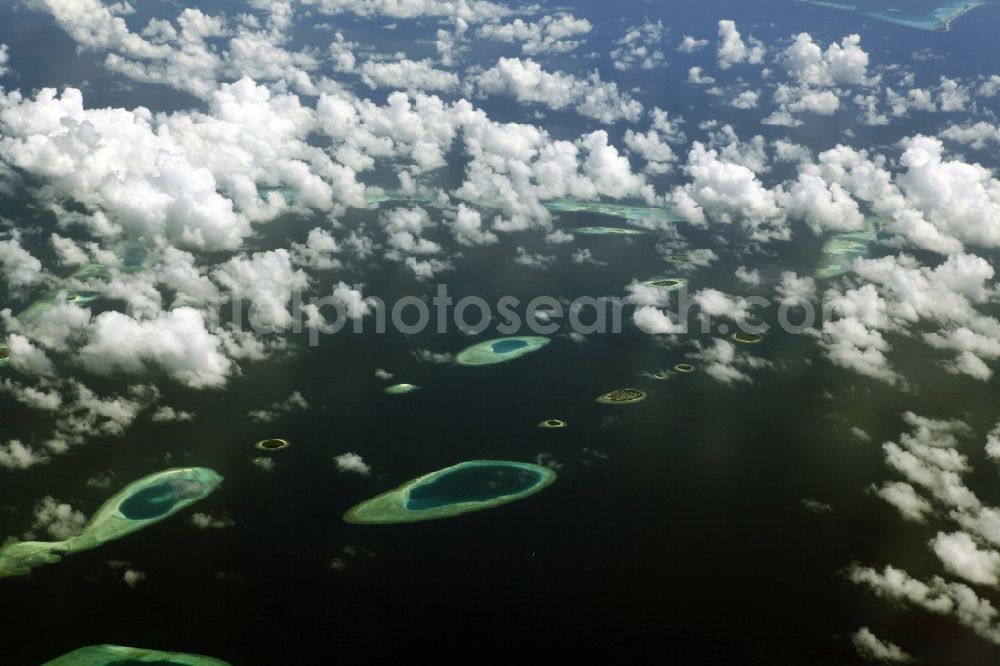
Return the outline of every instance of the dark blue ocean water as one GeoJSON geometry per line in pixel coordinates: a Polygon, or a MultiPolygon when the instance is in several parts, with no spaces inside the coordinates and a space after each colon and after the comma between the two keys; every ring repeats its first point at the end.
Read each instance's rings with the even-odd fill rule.
{"type": "MultiPolygon", "coordinates": [[[[50,494],[90,513],[125,483],[169,466],[196,465],[215,468],[226,480],[214,494],[163,523],[24,577],[0,581],[1,664],[31,665],[86,644],[109,643],[209,654],[236,664],[378,664],[435,658],[467,663],[520,663],[860,664],[848,637],[867,624],[932,664],[970,666],[997,662],[998,651],[947,619],[897,608],[846,582],[842,572],[851,562],[892,563],[923,579],[941,572],[926,543],[927,529],[909,525],[865,490],[888,477],[879,443],[897,437],[906,409],[931,417],[963,417],[978,434],[963,450],[977,469],[968,480],[986,504],[1000,502],[994,471],[982,457],[981,436],[996,422],[996,382],[970,392],[969,380],[945,374],[923,347],[891,336],[900,369],[917,388],[909,394],[829,367],[810,340],[775,332],[751,350],[774,365],[755,374],[753,383],[726,387],[698,372],[659,383],[640,375],[684,361],[683,349],[662,347],[629,326],[624,333],[575,341],[559,336],[541,351],[496,367],[468,368],[420,363],[413,350],[454,353],[477,341],[458,333],[325,336],[316,348],[293,336],[288,352],[246,367],[225,392],[192,392],[154,375],[165,404],[198,413],[193,422],[134,425],[124,438],[104,438],[30,471],[0,474],[0,535],[24,533],[35,502],[50,494]],[[413,525],[357,526],[340,520],[346,508],[424,473],[473,458],[534,461],[541,452],[560,462],[558,481],[539,494],[495,510],[413,525]],[[312,406],[259,425],[246,414],[290,395],[300,390],[312,406]],[[594,405],[594,397],[628,385],[648,392],[645,403],[620,407],[594,405]],[[273,455],[273,472],[253,466],[256,440],[284,436],[293,446],[273,455]],[[373,369],[386,368],[424,389],[404,396],[387,396],[373,369]],[[198,530],[187,522],[194,511],[222,512],[236,523],[226,530],[198,530]],[[337,473],[332,456],[358,452],[373,469],[370,477],[337,473]],[[133,590],[121,583],[121,561],[148,574],[133,590]],[[110,490],[88,487],[86,480],[112,469],[116,478],[110,490]],[[834,508],[819,516],[802,508],[807,497],[834,508]],[[566,430],[536,428],[547,417],[569,421],[566,430]],[[868,431],[871,443],[850,438],[852,426],[868,431]]],[[[621,28],[649,17],[670,25],[672,35],[713,36],[722,17],[769,43],[806,29],[824,43],[856,30],[879,62],[900,62],[929,46],[949,59],[921,61],[916,85],[935,83],[940,75],[994,74],[994,35],[1000,11],[992,4],[953,24],[951,33],[923,32],[797,2],[719,0],[715,2],[587,3],[578,11],[609,30],[593,44],[602,54],[621,28]]],[[[662,275],[668,269],[652,236],[636,239],[581,237],[546,274],[510,262],[509,247],[471,248],[448,279],[453,296],[620,295],[629,281],[662,275]],[[580,267],[567,257],[584,246],[605,264],[580,267]]],[[[81,84],[94,106],[143,104],[162,111],[199,107],[196,100],[152,85],[121,85],[38,13],[0,8],[0,41],[35,58],[15,60],[21,88],[81,84]]],[[[850,126],[857,146],[889,146],[916,128],[947,121],[919,117],[880,128],[858,127],[853,110],[791,131],[765,127],[723,104],[710,107],[685,83],[687,62],[661,71],[619,73],[621,89],[641,88],[641,100],[687,117],[691,128],[707,116],[826,149],[850,126]]],[[[684,229],[692,247],[714,247],[722,259],[689,276],[693,287],[745,293],[732,274],[745,260],[726,238],[684,229]]],[[[751,265],[766,275],[815,267],[822,240],[804,234],[751,265]]],[[[433,290],[392,264],[372,267],[364,277],[366,295],[433,295],[433,290]]],[[[253,250],[301,241],[315,221],[287,219],[262,228],[253,250]]],[[[0,401],[3,441],[47,424],[4,396],[0,401]]],[[[553,136],[574,138],[586,127],[576,115],[546,112],[553,136]]],[[[52,219],[18,201],[4,201],[4,215],[45,227],[52,219]]],[[[516,104],[499,98],[481,102],[498,121],[524,118],[516,104]]],[[[619,222],[583,213],[558,221],[568,226],[619,222]]],[[[96,391],[122,390],[122,380],[87,379],[96,391]]],[[[345,224],[372,224],[374,213],[351,213],[345,224]]],[[[4,292],[7,303],[23,306],[33,295],[4,292]]],[[[577,70],[571,56],[558,56],[551,66],[577,70]]],[[[528,251],[549,250],[540,239],[523,239],[528,251]]],[[[499,45],[482,46],[483,61],[497,58],[499,45]]],[[[357,18],[336,20],[365,34],[357,18]]],[[[334,271],[319,274],[324,284],[340,279],[334,271]]],[[[661,188],[680,178],[676,173],[656,181],[661,188]]]]}

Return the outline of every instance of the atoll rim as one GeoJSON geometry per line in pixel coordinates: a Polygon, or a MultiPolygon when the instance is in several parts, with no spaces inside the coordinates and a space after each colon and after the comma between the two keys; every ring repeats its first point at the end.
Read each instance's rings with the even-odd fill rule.
{"type": "Polygon", "coordinates": [[[10,361],[10,350],[8,346],[4,344],[0,346],[0,367],[7,365],[10,361]]]}
{"type": "Polygon", "coordinates": [[[45,542],[29,541],[12,543],[0,548],[0,577],[26,574],[34,567],[58,562],[67,555],[95,548],[109,541],[116,540],[165,519],[193,503],[206,497],[216,489],[222,481],[222,477],[212,469],[199,467],[170,469],[152,474],[131,483],[101,506],[79,534],[59,542],[45,542]]]}
{"type": "Polygon", "coordinates": [[[552,483],[557,474],[547,467],[524,462],[485,460],[475,460],[457,464],[414,479],[393,490],[361,503],[347,511],[344,516],[345,522],[357,524],[390,524],[415,522],[453,517],[466,513],[497,507],[535,494],[552,483]]]}
{"type": "Polygon", "coordinates": [[[742,332],[736,332],[730,337],[733,341],[744,344],[757,344],[763,340],[763,336],[758,334],[742,332]]]}
{"type": "Polygon", "coordinates": [[[496,338],[475,344],[461,351],[456,357],[456,363],[465,366],[473,366],[490,365],[504,362],[515,359],[542,348],[551,342],[549,338],[540,336],[512,336],[510,337],[496,338]]]}
{"type": "Polygon", "coordinates": [[[265,451],[275,451],[282,450],[290,446],[290,442],[287,440],[279,438],[270,438],[268,439],[260,440],[255,444],[255,448],[265,451]]]}
{"type": "Polygon", "coordinates": [[[559,419],[548,419],[540,422],[538,425],[539,428],[548,429],[561,429],[567,427],[567,422],[559,419]]]}
{"type": "Polygon", "coordinates": [[[400,395],[410,393],[418,390],[422,387],[413,384],[405,383],[401,383],[384,388],[384,393],[391,395],[400,395]]]}
{"type": "Polygon", "coordinates": [[[603,404],[617,405],[638,403],[646,399],[646,393],[640,390],[632,388],[624,388],[609,392],[597,398],[596,402],[603,404]]]}
{"type": "Polygon", "coordinates": [[[41,666],[123,666],[127,664],[150,664],[168,666],[231,666],[228,662],[200,655],[160,651],[105,644],[84,647],[47,662],[41,666]]]}
{"type": "Polygon", "coordinates": [[[693,365],[685,363],[679,363],[672,367],[677,372],[687,374],[694,372],[695,368],[693,365]]]}
{"type": "Polygon", "coordinates": [[[691,260],[689,256],[685,254],[672,254],[667,257],[667,260],[676,263],[691,263],[691,260]]]}

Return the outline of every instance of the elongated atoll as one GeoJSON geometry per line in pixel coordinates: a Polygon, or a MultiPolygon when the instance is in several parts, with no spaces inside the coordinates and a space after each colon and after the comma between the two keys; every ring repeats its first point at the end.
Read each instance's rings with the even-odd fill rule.
{"type": "Polygon", "coordinates": [[[546,419],[548,420],[541,421],[538,425],[539,428],[548,429],[559,429],[566,428],[568,424],[564,421],[559,419],[546,419]]]}
{"type": "Polygon", "coordinates": [[[214,491],[222,481],[222,477],[211,469],[198,467],[169,469],[147,476],[131,483],[100,507],[79,535],[57,542],[16,542],[0,548],[0,577],[26,574],[34,567],[58,562],[64,557],[73,553],[93,549],[109,541],[116,540],[165,519],[214,491]]]}
{"type": "Polygon", "coordinates": [[[631,388],[625,388],[609,392],[597,398],[596,402],[603,404],[614,405],[632,404],[646,400],[646,393],[640,390],[631,388]]]}
{"type": "Polygon", "coordinates": [[[490,365],[509,361],[538,350],[550,343],[550,338],[539,336],[513,336],[511,337],[497,338],[475,344],[459,352],[455,359],[456,363],[465,366],[473,366],[490,365]]]}
{"type": "Polygon", "coordinates": [[[150,664],[166,666],[230,666],[229,663],[215,658],[192,654],[169,652],[105,644],[84,647],[47,662],[41,666],[123,666],[127,664],[150,664]]]}
{"type": "Polygon", "coordinates": [[[984,0],[938,0],[933,7],[914,7],[908,7],[912,2],[901,3],[893,1],[879,0],[853,0],[849,3],[826,0],[797,0],[806,3],[823,7],[857,12],[863,16],[886,22],[913,28],[944,32],[949,30],[952,22],[974,9],[987,4],[984,0]]]}
{"type": "Polygon", "coordinates": [[[556,473],[549,468],[529,463],[507,461],[475,460],[457,464],[414,479],[393,490],[361,503],[347,511],[344,516],[345,522],[360,524],[387,524],[415,522],[452,517],[470,512],[488,509],[521,499],[538,492],[556,480],[556,473]]]}
{"type": "Polygon", "coordinates": [[[662,224],[679,221],[679,219],[671,215],[666,209],[662,208],[600,202],[592,202],[570,199],[556,199],[541,201],[544,207],[552,211],[573,213],[578,212],[596,214],[620,218],[635,222],[658,223],[662,224]]]}
{"type": "Polygon", "coordinates": [[[616,227],[598,226],[585,226],[576,228],[570,230],[571,232],[586,235],[620,235],[624,236],[641,235],[647,234],[649,232],[636,229],[632,229],[616,227]]]}
{"type": "Polygon", "coordinates": [[[413,384],[405,383],[401,383],[384,388],[384,393],[391,395],[399,395],[409,393],[420,389],[421,387],[413,384]]]}
{"type": "Polygon", "coordinates": [[[673,366],[673,368],[676,372],[687,374],[691,373],[695,371],[695,367],[693,365],[685,363],[679,363],[673,366]]]}

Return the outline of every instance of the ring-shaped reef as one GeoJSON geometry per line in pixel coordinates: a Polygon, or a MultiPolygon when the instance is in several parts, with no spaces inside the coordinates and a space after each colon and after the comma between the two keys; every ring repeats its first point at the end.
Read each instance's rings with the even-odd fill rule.
{"type": "Polygon", "coordinates": [[[693,365],[685,363],[678,363],[672,368],[677,372],[687,374],[694,372],[695,368],[693,365]]]}
{"type": "Polygon", "coordinates": [[[430,473],[407,482],[398,488],[356,505],[344,514],[344,521],[356,524],[394,524],[448,518],[471,512],[489,509],[522,499],[540,491],[555,480],[557,473],[546,467],[524,462],[485,460],[474,460],[465,462],[430,473]]]}
{"type": "Polygon", "coordinates": [[[214,491],[223,480],[219,474],[209,468],[193,467],[171,469],[152,474],[129,484],[100,507],[79,535],[57,542],[15,542],[0,549],[0,577],[27,574],[33,567],[57,562],[67,555],[95,548],[106,542],[116,540],[165,519],[214,491]]]}
{"type": "Polygon", "coordinates": [[[384,393],[391,395],[400,395],[409,393],[420,389],[421,387],[413,384],[405,383],[401,383],[384,388],[384,393]]]}
{"type": "Polygon", "coordinates": [[[763,340],[763,336],[758,334],[743,332],[737,332],[731,335],[731,339],[736,342],[743,344],[755,344],[759,343],[763,340]]]}
{"type": "Polygon", "coordinates": [[[567,422],[560,419],[548,419],[541,421],[538,425],[539,428],[548,429],[562,429],[568,426],[567,422]]]}
{"type": "Polygon", "coordinates": [[[281,438],[271,438],[267,439],[261,440],[255,444],[255,448],[264,451],[279,451],[287,448],[291,445],[289,441],[281,438]]]}
{"type": "Polygon", "coordinates": [[[642,283],[647,286],[656,287],[669,292],[679,290],[688,285],[688,280],[684,278],[662,277],[664,278],[657,278],[646,281],[642,283]]]}
{"type": "Polygon", "coordinates": [[[549,338],[540,336],[514,336],[510,337],[496,338],[475,344],[459,352],[455,359],[458,364],[465,366],[477,366],[497,364],[515,359],[542,348],[551,342],[549,338]]]}
{"type": "Polygon", "coordinates": [[[689,255],[683,254],[672,254],[667,257],[667,260],[676,263],[682,263],[686,264],[691,262],[689,255]]]}
{"type": "Polygon", "coordinates": [[[624,388],[612,391],[597,398],[595,401],[601,404],[616,405],[632,404],[640,402],[646,399],[646,393],[640,390],[632,388],[624,388]]]}
{"type": "Polygon", "coordinates": [[[213,658],[199,655],[144,649],[106,644],[84,647],[45,663],[41,666],[123,666],[127,664],[149,664],[165,666],[231,666],[228,662],[213,658]]]}

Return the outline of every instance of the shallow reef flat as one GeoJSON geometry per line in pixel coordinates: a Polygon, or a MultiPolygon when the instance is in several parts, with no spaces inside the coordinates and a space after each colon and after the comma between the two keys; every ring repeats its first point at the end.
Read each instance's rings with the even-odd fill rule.
{"type": "Polygon", "coordinates": [[[649,207],[608,203],[583,201],[571,199],[542,200],[542,205],[547,209],[558,212],[583,212],[603,215],[620,218],[635,222],[675,222],[680,221],[663,208],[649,207]]]}
{"type": "Polygon", "coordinates": [[[822,247],[820,260],[814,274],[817,279],[828,279],[845,274],[853,270],[852,265],[855,259],[868,257],[870,253],[870,247],[877,237],[876,223],[867,223],[864,230],[837,234],[829,238],[822,247]]]}
{"type": "Polygon", "coordinates": [[[477,366],[497,364],[512,360],[542,348],[551,342],[549,338],[541,336],[513,336],[509,337],[497,338],[472,345],[459,352],[455,359],[459,365],[468,366],[477,366]]]}
{"type": "Polygon", "coordinates": [[[919,29],[938,31],[947,31],[953,21],[974,9],[987,4],[986,0],[961,0],[948,2],[941,0],[909,0],[903,4],[892,0],[865,0],[853,4],[833,2],[826,2],[819,0],[796,0],[808,4],[836,9],[856,12],[864,16],[891,23],[919,29]]]}
{"type": "Polygon", "coordinates": [[[84,647],[45,663],[41,666],[105,666],[133,664],[150,664],[168,666],[230,666],[228,662],[213,658],[199,655],[160,651],[105,644],[84,647]]]}
{"type": "Polygon", "coordinates": [[[344,520],[349,523],[362,524],[385,524],[406,523],[454,517],[465,513],[489,509],[530,496],[551,484],[556,478],[556,473],[547,467],[523,462],[487,460],[475,460],[465,462],[430,473],[409,481],[398,488],[356,505],[344,514],[344,520]]]}
{"type": "Polygon", "coordinates": [[[170,469],[152,474],[131,483],[101,506],[79,535],[57,542],[16,542],[0,548],[0,577],[26,574],[34,567],[58,562],[64,557],[73,553],[93,549],[109,541],[116,540],[163,520],[214,491],[222,481],[222,477],[211,469],[198,467],[170,469]]]}

